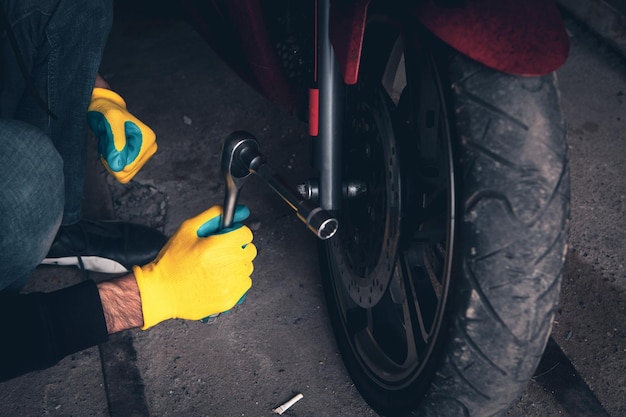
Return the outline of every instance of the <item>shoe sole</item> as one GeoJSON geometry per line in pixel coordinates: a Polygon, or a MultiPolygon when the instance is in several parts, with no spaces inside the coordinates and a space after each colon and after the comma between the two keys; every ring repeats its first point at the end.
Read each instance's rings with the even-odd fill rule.
{"type": "MultiPolygon", "coordinates": [[[[110,259],[93,256],[81,256],[82,262],[85,269],[92,272],[109,273],[118,273],[129,272],[129,270],[119,263],[110,259]]],[[[44,265],[69,266],[75,266],[80,268],[80,265],[76,256],[72,257],[54,258],[46,258],[40,263],[44,265]]]]}

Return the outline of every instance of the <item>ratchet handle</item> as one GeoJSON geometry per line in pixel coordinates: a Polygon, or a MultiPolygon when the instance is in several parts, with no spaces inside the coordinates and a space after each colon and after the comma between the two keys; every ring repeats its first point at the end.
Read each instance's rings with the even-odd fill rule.
{"type": "Polygon", "coordinates": [[[220,225],[220,231],[232,227],[234,220],[234,215],[236,207],[242,184],[238,187],[235,183],[229,185],[227,178],[226,184],[226,188],[220,225]]]}

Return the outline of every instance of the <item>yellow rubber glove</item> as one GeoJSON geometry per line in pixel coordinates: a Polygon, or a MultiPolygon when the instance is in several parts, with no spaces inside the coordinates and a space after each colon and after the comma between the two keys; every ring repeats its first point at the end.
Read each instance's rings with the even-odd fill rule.
{"type": "Polygon", "coordinates": [[[144,330],[162,321],[173,318],[197,320],[229,310],[236,305],[248,291],[252,283],[250,277],[253,270],[253,261],[257,253],[255,245],[251,243],[253,238],[251,230],[240,223],[250,214],[246,206],[238,206],[235,215],[233,228],[219,232],[219,227],[222,210],[221,206],[214,206],[199,215],[184,222],[166,244],[153,262],[141,267],[135,266],[133,270],[138,285],[141,298],[144,323],[142,329],[144,330]]]}
{"type": "Polygon", "coordinates": [[[125,184],[131,180],[147,161],[157,151],[156,135],[150,128],[138,119],[127,110],[125,101],[116,93],[111,90],[97,87],[93,89],[91,101],[87,115],[88,123],[99,141],[99,152],[101,160],[106,168],[120,183],[125,184]]]}

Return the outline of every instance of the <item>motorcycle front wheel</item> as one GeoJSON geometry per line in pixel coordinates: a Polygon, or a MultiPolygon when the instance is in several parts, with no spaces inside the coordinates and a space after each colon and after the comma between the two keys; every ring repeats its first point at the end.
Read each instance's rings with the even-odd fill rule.
{"type": "Polygon", "coordinates": [[[527,78],[498,73],[450,50],[419,29],[373,21],[367,25],[358,84],[346,90],[343,166],[344,198],[338,215],[340,227],[336,236],[320,245],[319,255],[327,304],[338,346],[353,381],[366,401],[382,415],[447,416],[497,415],[505,412],[524,390],[539,361],[551,331],[565,257],[569,196],[569,180],[564,129],[555,75],[527,78]]]}

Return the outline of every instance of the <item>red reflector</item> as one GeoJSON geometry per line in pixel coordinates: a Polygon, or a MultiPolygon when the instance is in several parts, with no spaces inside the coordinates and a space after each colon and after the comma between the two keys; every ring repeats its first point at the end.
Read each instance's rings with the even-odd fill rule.
{"type": "Polygon", "coordinates": [[[319,109],[319,89],[310,88],[309,91],[309,132],[310,136],[318,136],[319,109]]]}

